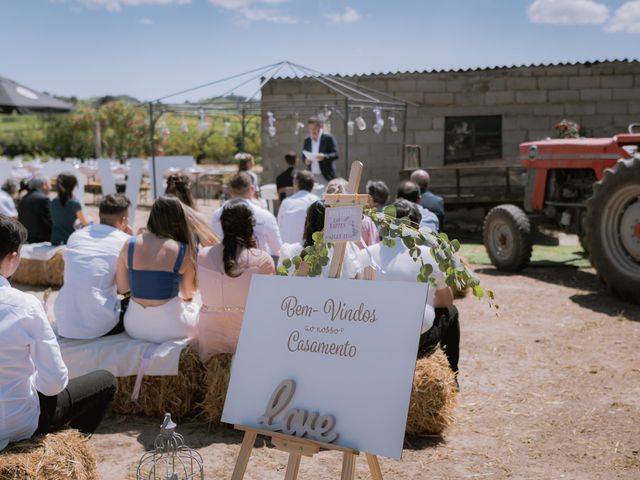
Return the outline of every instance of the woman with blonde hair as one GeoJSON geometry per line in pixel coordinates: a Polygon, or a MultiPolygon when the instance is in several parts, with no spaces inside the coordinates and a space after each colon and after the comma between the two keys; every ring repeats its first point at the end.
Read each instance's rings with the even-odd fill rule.
{"type": "Polygon", "coordinates": [[[124,318],[125,331],[133,338],[159,343],[169,340],[195,336],[199,309],[191,300],[196,292],[196,267],[197,249],[196,236],[190,213],[177,197],[165,195],[156,199],[152,207],[145,232],[130,239],[123,248],[119,255],[116,279],[119,293],[131,292],[131,301],[124,318]]]}

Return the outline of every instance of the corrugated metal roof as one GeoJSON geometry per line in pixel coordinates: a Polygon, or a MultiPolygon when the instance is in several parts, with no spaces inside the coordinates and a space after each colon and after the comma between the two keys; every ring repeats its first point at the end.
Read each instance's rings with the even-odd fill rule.
{"type": "MultiPolygon", "coordinates": [[[[341,78],[362,78],[384,76],[411,75],[422,74],[447,73],[465,73],[526,68],[540,68],[555,67],[578,66],[590,67],[596,65],[611,63],[638,64],[640,60],[636,59],[631,59],[623,58],[621,59],[608,59],[588,61],[546,63],[511,65],[501,65],[483,67],[448,69],[414,70],[387,72],[358,73],[345,75],[341,74],[327,74],[325,75],[341,78]]],[[[276,78],[287,79],[295,79],[302,77],[286,76],[276,78]]]]}

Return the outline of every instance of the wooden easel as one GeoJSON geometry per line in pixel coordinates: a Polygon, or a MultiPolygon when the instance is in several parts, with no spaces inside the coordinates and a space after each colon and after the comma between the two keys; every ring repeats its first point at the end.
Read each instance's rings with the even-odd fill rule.
{"type": "MultiPolygon", "coordinates": [[[[251,453],[258,435],[270,437],[274,446],[279,450],[289,453],[289,457],[284,480],[293,480],[297,479],[300,463],[302,456],[311,457],[318,453],[321,449],[339,451],[343,453],[341,480],[354,480],[356,458],[361,452],[336,445],[288,435],[276,432],[238,425],[234,425],[235,429],[244,431],[244,437],[231,480],[243,480],[251,453]]],[[[367,204],[368,196],[358,194],[363,168],[363,164],[357,161],[352,164],[346,194],[325,194],[325,203],[330,207],[361,205],[367,204]]],[[[329,268],[329,278],[339,278],[341,273],[346,249],[347,242],[334,243],[332,259],[329,268]]],[[[366,452],[366,457],[371,474],[372,480],[383,480],[377,456],[366,452]]],[[[375,270],[368,266],[364,272],[363,280],[371,280],[375,279],[375,270]]],[[[308,264],[302,263],[297,273],[298,277],[308,275],[308,264]]]]}

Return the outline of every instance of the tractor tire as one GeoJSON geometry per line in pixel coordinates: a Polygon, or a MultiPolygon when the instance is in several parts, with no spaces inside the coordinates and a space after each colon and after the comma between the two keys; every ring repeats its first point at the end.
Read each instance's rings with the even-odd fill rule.
{"type": "Polygon", "coordinates": [[[631,159],[622,159],[612,168],[605,171],[603,178],[594,185],[594,193],[587,203],[586,231],[591,263],[610,292],[622,299],[640,303],[640,157],[631,159]]]}
{"type": "Polygon", "coordinates": [[[515,205],[505,204],[492,208],[485,218],[483,226],[483,242],[493,265],[499,270],[509,272],[517,272],[526,267],[529,262],[532,251],[532,244],[531,225],[529,219],[524,211],[515,205]]]}

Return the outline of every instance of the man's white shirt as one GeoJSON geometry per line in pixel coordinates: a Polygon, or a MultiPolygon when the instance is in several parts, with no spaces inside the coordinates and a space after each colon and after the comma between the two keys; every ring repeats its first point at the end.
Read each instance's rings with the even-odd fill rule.
{"type": "Polygon", "coordinates": [[[314,155],[311,166],[311,170],[313,174],[321,174],[320,166],[319,165],[319,161],[314,157],[319,154],[320,144],[321,138],[323,133],[321,129],[317,140],[314,140],[313,137],[310,138],[311,142],[311,153],[314,155]]]}
{"type": "Polygon", "coordinates": [[[5,191],[0,189],[0,215],[12,217],[17,217],[18,213],[13,200],[11,196],[5,191]]]}
{"type": "Polygon", "coordinates": [[[54,304],[54,311],[59,334],[64,337],[76,339],[89,339],[103,336],[115,327],[119,320],[120,308],[115,280],[117,260],[122,247],[129,240],[129,235],[109,225],[95,224],[75,232],[70,236],[64,251],[64,284],[54,304]]]}
{"type": "MultiPolygon", "coordinates": [[[[273,256],[277,256],[281,248],[282,242],[277,221],[274,215],[269,211],[258,206],[249,199],[241,199],[250,207],[253,212],[256,222],[254,229],[254,233],[258,247],[273,256]]],[[[224,236],[220,220],[224,205],[214,212],[212,221],[212,225],[220,241],[224,236]]]]}
{"type": "Polygon", "coordinates": [[[59,346],[40,301],[33,296],[12,288],[7,280],[0,276],[0,450],[4,449],[9,442],[30,438],[37,429],[40,411],[38,392],[48,396],[58,395],[68,384],[68,370],[62,359],[59,346]]]}
{"type": "MultiPolygon", "coordinates": [[[[402,281],[415,283],[422,263],[413,261],[408,250],[401,241],[396,240],[396,246],[388,247],[381,242],[361,250],[358,254],[358,265],[361,270],[368,266],[372,266],[377,269],[375,280],[384,281],[402,281]]],[[[446,288],[445,277],[430,253],[428,248],[421,246],[421,257],[425,264],[430,264],[433,268],[433,277],[436,283],[436,288],[428,283],[428,292],[422,327],[422,333],[428,331],[433,325],[435,319],[434,302],[436,289],[446,288]]]]}
{"type": "Polygon", "coordinates": [[[277,220],[283,244],[284,243],[298,243],[302,241],[307,210],[310,205],[319,199],[317,196],[306,190],[301,190],[283,200],[278,213],[277,220]]]}

